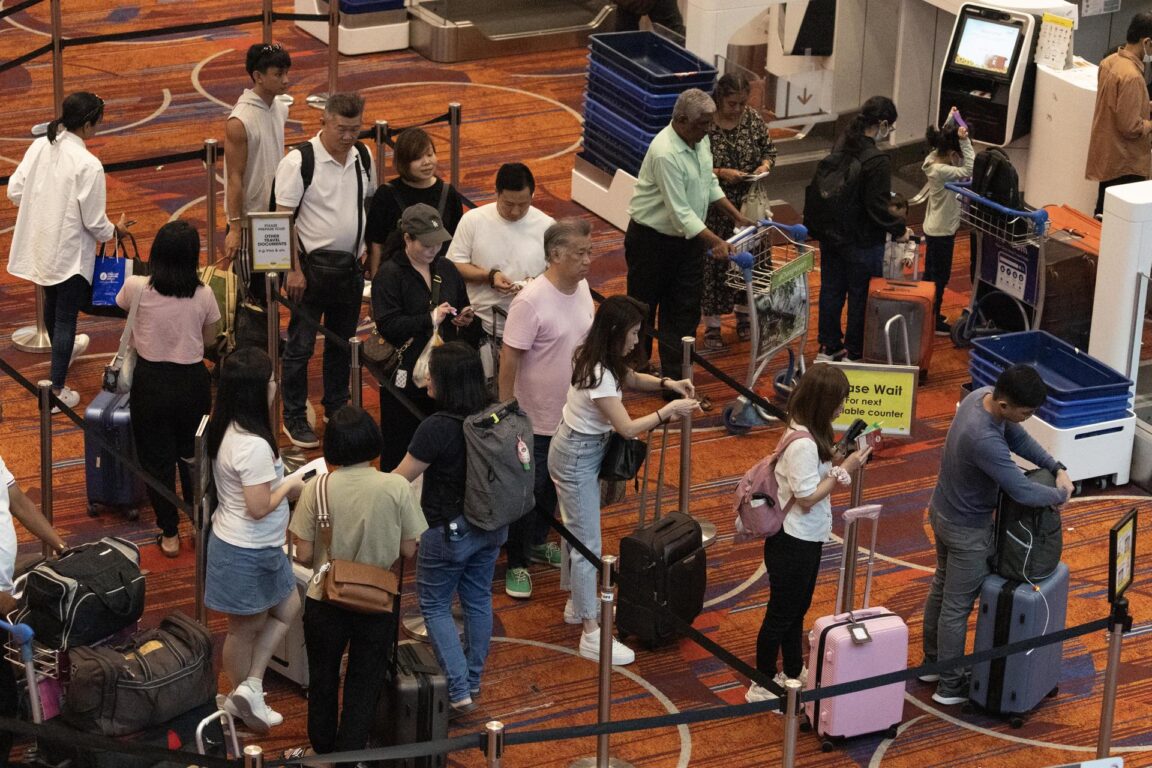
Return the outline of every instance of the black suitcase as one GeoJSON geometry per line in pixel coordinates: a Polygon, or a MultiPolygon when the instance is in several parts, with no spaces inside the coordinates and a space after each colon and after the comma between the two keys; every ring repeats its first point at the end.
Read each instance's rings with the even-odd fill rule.
{"type": "MultiPolygon", "coordinates": [[[[430,644],[417,642],[397,644],[395,668],[385,686],[378,705],[372,746],[384,747],[447,739],[450,710],[447,679],[440,667],[430,644]]],[[[443,768],[447,762],[447,753],[377,762],[378,768],[443,768]]]]}
{"type": "Polygon", "coordinates": [[[103,444],[110,444],[118,451],[132,458],[136,456],[130,416],[130,395],[102,391],[97,394],[85,411],[85,472],[89,515],[96,515],[102,507],[122,510],[130,520],[136,520],[146,497],[145,484],[125,464],[114,457],[103,444]]]}

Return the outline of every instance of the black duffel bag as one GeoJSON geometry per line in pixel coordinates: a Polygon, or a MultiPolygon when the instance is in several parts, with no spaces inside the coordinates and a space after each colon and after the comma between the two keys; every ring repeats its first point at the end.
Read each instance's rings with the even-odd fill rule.
{"type": "Polygon", "coordinates": [[[105,638],[136,622],[144,611],[145,580],[139,568],[139,550],[132,542],[116,537],[106,537],[97,542],[81,545],[67,551],[58,559],[40,563],[23,577],[22,591],[12,623],[25,623],[33,629],[36,641],[51,648],[63,649],[92,644],[105,638]]]}
{"type": "MultiPolygon", "coordinates": [[[[996,535],[997,542],[991,565],[994,572],[1007,580],[1032,583],[1048,577],[1054,572],[1062,557],[1062,523],[1060,509],[1053,507],[1030,507],[1020,504],[1002,492],[997,518],[996,535]]],[[[1038,468],[1025,473],[1031,482],[1055,488],[1056,478],[1047,469],[1038,468]]]]}
{"type": "Polygon", "coordinates": [[[207,629],[182,613],[174,612],[163,619],[158,628],[141,632],[124,645],[74,648],[69,653],[71,678],[61,714],[68,723],[79,730],[110,736],[131,734],[173,719],[213,698],[216,692],[217,680],[212,664],[212,638],[207,629]]]}

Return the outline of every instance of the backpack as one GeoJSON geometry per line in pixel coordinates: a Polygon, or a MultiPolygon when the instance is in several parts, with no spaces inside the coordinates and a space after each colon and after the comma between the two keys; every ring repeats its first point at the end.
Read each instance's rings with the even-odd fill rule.
{"type": "Polygon", "coordinates": [[[990,147],[977,154],[974,160],[971,188],[978,195],[1010,209],[1017,210],[1022,208],[1023,203],[1019,189],[1019,180],[1017,172],[1005,152],[997,147],[990,147]]]}
{"type": "Polygon", "coordinates": [[[533,430],[530,419],[514,399],[487,408],[466,418],[457,416],[463,423],[463,432],[466,444],[466,477],[463,510],[464,517],[476,527],[489,531],[496,530],[518,520],[533,509],[535,502],[534,492],[535,472],[532,448],[533,430]]]}
{"type": "MultiPolygon", "coordinates": [[[[997,541],[991,569],[1006,580],[1031,583],[1051,576],[1059,564],[1062,556],[1062,523],[1060,511],[1054,507],[1028,507],[1019,503],[1002,493],[997,517],[996,534],[997,541]]],[[[1048,487],[1056,487],[1055,477],[1047,469],[1035,469],[1025,473],[1029,480],[1048,487]]]]}
{"type": "Polygon", "coordinates": [[[235,272],[230,269],[222,269],[213,265],[199,268],[200,281],[212,291],[220,313],[216,342],[205,349],[205,357],[214,362],[219,362],[237,347],[236,330],[236,315],[239,302],[240,286],[235,272]]]}
{"type": "Polygon", "coordinates": [[[810,235],[824,244],[843,247],[854,244],[854,211],[859,210],[860,182],[863,164],[881,152],[874,147],[868,147],[857,156],[842,150],[834,151],[818,162],[812,181],[805,189],[804,224],[810,235]]]}
{"type": "Polygon", "coordinates": [[[733,511],[737,514],[735,525],[738,538],[745,539],[771,537],[781,530],[784,518],[795,501],[794,497],[782,507],[778,501],[779,487],[775,474],[776,463],[789,445],[800,439],[814,439],[807,431],[795,430],[784,436],[773,453],[762,459],[746,472],[737,484],[733,511]]]}

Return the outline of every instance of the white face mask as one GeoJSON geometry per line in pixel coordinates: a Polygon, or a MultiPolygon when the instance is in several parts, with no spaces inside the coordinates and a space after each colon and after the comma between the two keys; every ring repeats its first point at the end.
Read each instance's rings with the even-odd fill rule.
{"type": "Polygon", "coordinates": [[[879,125],[875,139],[878,143],[885,140],[891,135],[891,127],[887,121],[882,121],[879,125]]]}

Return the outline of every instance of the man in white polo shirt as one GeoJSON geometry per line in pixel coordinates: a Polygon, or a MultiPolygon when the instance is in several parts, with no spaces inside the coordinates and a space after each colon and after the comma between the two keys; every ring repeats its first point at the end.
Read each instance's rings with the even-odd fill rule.
{"type": "MultiPolygon", "coordinates": [[[[322,129],[316,137],[289,152],[278,165],[274,187],[277,210],[295,211],[295,223],[302,254],[294,270],[286,274],[285,286],[288,297],[297,304],[290,318],[282,368],[283,429],[293,444],[303,448],[319,447],[319,440],[306,418],[308,364],[314,350],[317,322],[344,340],[356,334],[362,295],[364,201],[375,192],[376,182],[370,152],[357,140],[362,127],[364,99],[356,93],[331,94],[322,117],[322,129]]],[[[328,417],[349,401],[350,353],[346,346],[324,342],[322,403],[328,417]]]]}
{"type": "MultiPolygon", "coordinates": [[[[466,212],[458,224],[447,255],[466,282],[471,305],[489,337],[494,333],[493,307],[498,306],[507,311],[515,295],[528,280],[541,274],[546,266],[542,245],[545,231],[555,220],[531,205],[536,185],[531,171],[523,163],[506,163],[499,168],[495,182],[496,202],[466,212]]],[[[487,374],[492,375],[491,346],[485,346],[481,352],[487,374]]]]}

